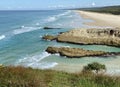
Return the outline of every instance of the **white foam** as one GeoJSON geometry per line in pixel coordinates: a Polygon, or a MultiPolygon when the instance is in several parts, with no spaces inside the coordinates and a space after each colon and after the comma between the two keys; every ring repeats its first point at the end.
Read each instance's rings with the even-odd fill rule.
{"type": "Polygon", "coordinates": [[[55,16],[52,16],[47,19],[48,22],[52,22],[56,20],[57,20],[55,16]]]}
{"type": "Polygon", "coordinates": [[[22,59],[19,60],[18,63],[33,63],[34,62],[35,63],[40,61],[51,54],[48,54],[50,53],[44,52],[39,55],[31,56],[27,56],[22,59]]]}
{"type": "Polygon", "coordinates": [[[4,35],[0,35],[0,40],[4,39],[6,36],[4,35]]]}
{"type": "Polygon", "coordinates": [[[64,47],[68,47],[69,48],[71,46],[62,46],[64,47]]]}
{"type": "Polygon", "coordinates": [[[36,23],[37,26],[41,24],[37,23],[36,23]]]}
{"type": "Polygon", "coordinates": [[[59,47],[57,48],[64,47],[71,47],[69,46],[65,46],[58,44],[60,45],[56,44],[55,43],[54,47],[59,47]]]}
{"type": "Polygon", "coordinates": [[[21,26],[21,28],[24,28],[26,26],[21,26]]]}
{"type": "Polygon", "coordinates": [[[56,15],[49,17],[48,17],[46,21],[48,22],[52,22],[57,20],[62,16],[68,15],[71,11],[69,11],[56,15]]]}
{"type": "Polygon", "coordinates": [[[50,62],[43,62],[41,63],[32,63],[28,66],[30,67],[40,69],[48,69],[53,67],[59,64],[55,62],[48,63],[50,62]]]}
{"type": "Polygon", "coordinates": [[[65,16],[66,15],[70,14],[71,11],[68,11],[61,14],[58,14],[57,17],[65,16]]]}
{"type": "Polygon", "coordinates": [[[57,56],[60,56],[60,54],[58,53],[54,54],[57,56]]]}
{"type": "Polygon", "coordinates": [[[19,34],[29,32],[36,30],[41,29],[41,27],[29,27],[21,26],[21,28],[19,29],[14,30],[13,33],[13,34],[17,35],[15,34],[19,34]]]}
{"type": "Polygon", "coordinates": [[[31,56],[27,56],[22,59],[19,59],[17,63],[14,65],[21,65],[27,67],[37,68],[41,69],[45,69],[53,67],[58,64],[55,62],[50,63],[48,62],[41,62],[41,60],[42,60],[50,55],[52,55],[46,52],[44,52],[42,53],[39,55],[31,56]]]}

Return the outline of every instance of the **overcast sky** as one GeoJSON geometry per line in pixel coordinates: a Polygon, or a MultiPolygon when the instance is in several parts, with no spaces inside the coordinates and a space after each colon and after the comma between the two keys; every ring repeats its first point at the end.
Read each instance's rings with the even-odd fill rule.
{"type": "Polygon", "coordinates": [[[88,7],[103,6],[116,5],[120,5],[120,0],[0,0],[0,10],[5,10],[3,9],[8,10],[12,10],[23,9],[21,10],[28,9],[49,9],[64,8],[68,8],[72,7],[70,8],[74,7],[72,8],[79,7],[88,7]]]}

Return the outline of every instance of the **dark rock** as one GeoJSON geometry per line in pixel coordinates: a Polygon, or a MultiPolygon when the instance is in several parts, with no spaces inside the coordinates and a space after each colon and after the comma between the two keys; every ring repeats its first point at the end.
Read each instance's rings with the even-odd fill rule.
{"type": "Polygon", "coordinates": [[[48,40],[52,40],[50,41],[55,40],[56,40],[57,37],[55,36],[50,35],[46,35],[41,38],[43,39],[48,40]]]}
{"type": "Polygon", "coordinates": [[[46,27],[42,28],[45,29],[60,29],[62,28],[58,28],[46,27]]]}
{"type": "Polygon", "coordinates": [[[59,32],[59,34],[63,34],[65,32],[59,32]]]}

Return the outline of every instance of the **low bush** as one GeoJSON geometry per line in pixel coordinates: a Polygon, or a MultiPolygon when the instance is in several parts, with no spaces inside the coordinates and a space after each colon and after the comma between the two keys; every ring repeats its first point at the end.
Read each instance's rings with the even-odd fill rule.
{"type": "Polygon", "coordinates": [[[97,73],[100,71],[106,70],[106,69],[105,65],[95,62],[91,63],[86,66],[84,66],[83,71],[95,71],[97,73]]]}

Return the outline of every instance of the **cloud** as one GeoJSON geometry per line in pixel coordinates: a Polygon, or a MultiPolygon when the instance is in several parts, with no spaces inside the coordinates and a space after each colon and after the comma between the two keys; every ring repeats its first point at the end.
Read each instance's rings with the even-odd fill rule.
{"type": "Polygon", "coordinates": [[[51,6],[47,6],[50,8],[64,8],[66,6],[60,5],[55,5],[51,6]]]}
{"type": "Polygon", "coordinates": [[[48,6],[48,8],[75,8],[77,6],[73,5],[67,5],[69,6],[61,5],[54,5],[52,6],[48,6]]]}

